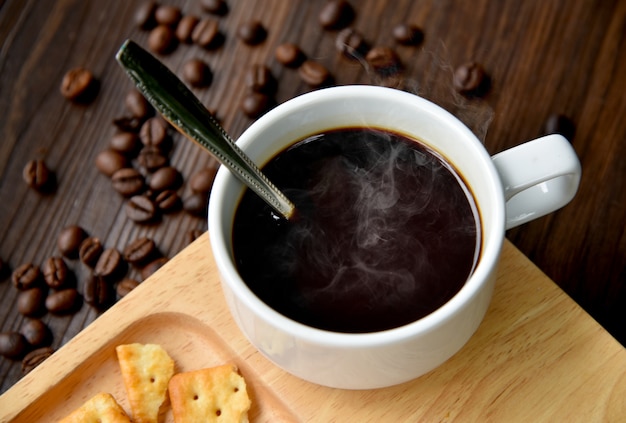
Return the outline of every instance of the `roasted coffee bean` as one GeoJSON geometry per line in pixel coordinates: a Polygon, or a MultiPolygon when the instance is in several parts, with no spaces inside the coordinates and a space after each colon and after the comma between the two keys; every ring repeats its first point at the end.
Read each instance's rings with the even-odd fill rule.
{"type": "Polygon", "coordinates": [[[241,105],[241,109],[248,117],[253,118],[257,118],[266,112],[271,109],[274,104],[273,99],[268,95],[264,93],[256,92],[249,92],[243,99],[241,105]]]}
{"type": "Polygon", "coordinates": [[[103,251],[95,265],[93,272],[94,276],[106,278],[113,278],[119,273],[123,266],[123,259],[121,253],[117,249],[113,248],[108,248],[103,251]]]}
{"type": "Polygon", "coordinates": [[[115,300],[115,292],[112,284],[107,281],[101,276],[93,275],[85,282],[84,295],[85,302],[97,309],[104,309],[111,305],[115,300]]]}
{"type": "Polygon", "coordinates": [[[154,191],[159,192],[168,189],[175,189],[179,187],[182,183],[182,176],[176,168],[169,166],[163,167],[157,170],[150,176],[149,181],[149,188],[154,191]]]}
{"type": "Polygon", "coordinates": [[[141,93],[136,89],[131,89],[127,94],[124,101],[124,104],[131,116],[136,117],[142,119],[146,117],[152,113],[152,107],[141,93]]]}
{"type": "Polygon", "coordinates": [[[54,353],[54,349],[50,347],[43,347],[32,351],[26,354],[23,359],[21,368],[22,370],[22,374],[26,375],[27,374],[43,362],[54,353]]]}
{"type": "Polygon", "coordinates": [[[337,50],[345,56],[349,58],[358,59],[364,57],[367,53],[369,49],[369,46],[360,32],[353,28],[345,28],[338,33],[335,44],[337,50]]]}
{"type": "Polygon", "coordinates": [[[36,190],[44,191],[49,185],[51,178],[50,172],[44,161],[40,159],[36,159],[28,162],[24,168],[22,173],[24,181],[28,184],[28,186],[36,190]]]}
{"type": "Polygon", "coordinates": [[[151,262],[147,265],[141,270],[141,275],[144,281],[147,279],[164,265],[168,262],[168,258],[166,257],[161,257],[151,262]]]}
{"type": "Polygon", "coordinates": [[[365,57],[367,62],[377,74],[383,77],[389,77],[401,73],[403,69],[403,66],[399,57],[394,50],[388,47],[380,47],[375,47],[369,50],[365,57]]]}
{"type": "Polygon", "coordinates": [[[114,189],[123,196],[129,197],[143,192],[145,185],[145,181],[143,176],[139,171],[134,168],[129,167],[120,169],[113,174],[111,178],[111,182],[114,189]]]}
{"type": "Polygon", "coordinates": [[[64,76],[60,88],[61,94],[68,100],[79,102],[84,102],[91,101],[95,96],[97,89],[97,82],[92,72],[84,68],[80,67],[69,70],[64,76]]]}
{"type": "Polygon", "coordinates": [[[181,200],[179,196],[175,190],[164,190],[157,195],[155,199],[155,204],[159,210],[165,213],[177,210],[181,207],[181,200]]]}
{"type": "Polygon", "coordinates": [[[48,311],[54,314],[64,314],[74,312],[80,303],[80,296],[78,292],[75,288],[69,288],[51,293],[47,296],[45,303],[48,311]]]}
{"type": "Polygon", "coordinates": [[[208,65],[203,61],[199,59],[190,59],[183,65],[182,74],[184,80],[194,87],[204,87],[209,86],[212,81],[212,72],[208,65]]]}
{"type": "Polygon", "coordinates": [[[137,161],[140,166],[149,172],[153,172],[158,169],[162,167],[167,165],[168,159],[165,155],[161,149],[155,146],[146,146],[141,149],[137,158],[137,161]]]}
{"type": "Polygon", "coordinates": [[[155,205],[151,199],[144,195],[138,195],[130,198],[126,205],[126,215],[132,220],[138,223],[147,223],[155,220],[157,214],[157,210],[155,205]]]}
{"type": "Polygon", "coordinates": [[[4,332],[0,333],[0,355],[10,359],[18,359],[22,357],[27,351],[29,347],[28,343],[22,334],[18,332],[12,331],[10,332],[4,332]]]}
{"type": "Polygon", "coordinates": [[[570,141],[573,139],[576,131],[576,128],[574,122],[566,116],[562,114],[553,114],[546,120],[544,129],[546,134],[559,134],[563,136],[570,141]]]}
{"type": "Polygon", "coordinates": [[[200,4],[202,5],[203,10],[209,13],[222,16],[228,14],[228,3],[224,0],[201,0],[200,4]]]}
{"type": "Polygon", "coordinates": [[[219,25],[217,21],[213,19],[206,18],[200,20],[195,26],[192,32],[191,38],[194,43],[204,48],[209,49],[217,48],[223,41],[223,37],[219,30],[219,25]]]}
{"type": "Polygon", "coordinates": [[[36,265],[32,263],[25,263],[20,266],[13,271],[11,279],[13,286],[22,291],[30,289],[40,285],[41,279],[41,273],[40,268],[36,265]]]}
{"type": "Polygon", "coordinates": [[[218,164],[219,163],[215,162],[211,165],[206,167],[199,170],[192,174],[189,180],[189,186],[193,192],[200,193],[210,193],[215,177],[218,168],[218,164]]]}
{"type": "Polygon", "coordinates": [[[40,319],[27,319],[20,328],[20,332],[31,346],[35,347],[39,347],[51,344],[53,336],[51,331],[47,325],[40,319]]]}
{"type": "Polygon", "coordinates": [[[158,24],[167,26],[174,27],[178,24],[181,19],[182,15],[180,8],[172,5],[166,5],[164,4],[157,7],[154,13],[155,19],[158,24]]]}
{"type": "Polygon", "coordinates": [[[141,29],[145,30],[152,29],[156,25],[155,12],[158,4],[154,1],[144,1],[136,10],[134,19],[137,26],[141,29]]]}
{"type": "Polygon", "coordinates": [[[177,39],[174,30],[170,27],[166,25],[158,25],[150,31],[148,38],[148,48],[155,53],[162,54],[167,54],[172,52],[175,48],[177,44],[177,39]]]}
{"type": "Polygon", "coordinates": [[[181,18],[178,24],[175,32],[176,36],[180,42],[184,43],[189,44],[193,42],[192,38],[192,34],[195,27],[199,23],[199,18],[193,15],[186,15],[181,18]]]}
{"type": "Polygon", "coordinates": [[[142,119],[132,116],[127,117],[122,117],[114,119],[113,123],[120,131],[127,132],[138,133],[143,123],[142,119]]]}
{"type": "Polygon", "coordinates": [[[45,313],[45,307],[46,291],[40,287],[35,287],[19,292],[17,299],[17,308],[19,313],[25,316],[37,316],[45,313]]]}
{"type": "Polygon", "coordinates": [[[238,36],[245,44],[252,45],[257,45],[261,43],[265,40],[267,36],[267,32],[265,28],[261,22],[257,20],[251,20],[240,25],[237,31],[238,36]]]}
{"type": "Polygon", "coordinates": [[[60,257],[49,257],[44,263],[42,269],[45,281],[48,286],[54,289],[57,289],[65,285],[68,279],[68,273],[69,271],[67,265],[64,260],[60,257]]]}
{"type": "Polygon", "coordinates": [[[128,158],[119,152],[111,149],[107,149],[102,151],[96,156],[95,163],[96,167],[100,172],[106,176],[111,177],[116,171],[129,165],[128,158]]]}
{"type": "Polygon", "coordinates": [[[136,133],[128,132],[121,132],[114,135],[111,139],[109,143],[110,148],[115,151],[127,157],[132,157],[136,156],[140,149],[142,145],[138,136],[136,133]]]}
{"type": "Polygon", "coordinates": [[[190,244],[203,235],[205,231],[198,229],[193,229],[186,232],[185,240],[186,244],[190,244]]]}
{"type": "Polygon", "coordinates": [[[248,68],[244,78],[246,87],[253,91],[272,95],[276,90],[277,86],[277,82],[271,71],[267,66],[257,64],[248,68]]]}
{"type": "Polygon", "coordinates": [[[184,199],[183,206],[185,211],[193,215],[197,216],[202,217],[206,216],[208,201],[208,195],[205,193],[195,193],[184,199]]]}
{"type": "Polygon", "coordinates": [[[321,10],[318,19],[322,27],[326,29],[341,29],[349,25],[355,17],[355,12],[351,5],[346,0],[331,0],[326,3],[321,10]]]}
{"type": "Polygon", "coordinates": [[[306,57],[303,51],[296,45],[292,43],[283,43],[278,46],[275,51],[275,57],[278,62],[285,66],[294,68],[300,66],[305,59],[306,61],[306,57]]]}
{"type": "Polygon", "coordinates": [[[392,35],[397,42],[404,45],[419,45],[423,40],[424,35],[422,30],[417,26],[405,23],[401,23],[394,26],[392,31],[392,35]]]}
{"type": "Polygon", "coordinates": [[[167,136],[167,126],[161,119],[157,117],[153,117],[145,121],[141,128],[139,135],[140,139],[144,146],[155,146],[161,148],[165,144],[167,136]]]}
{"type": "Polygon", "coordinates": [[[157,252],[156,244],[151,238],[145,237],[141,237],[128,244],[123,251],[123,256],[126,261],[134,265],[145,263],[149,260],[153,259],[157,252]]]}
{"type": "Polygon", "coordinates": [[[460,93],[468,95],[481,95],[485,93],[488,87],[489,79],[482,65],[475,62],[468,62],[458,67],[454,72],[453,81],[454,88],[460,93]]]}
{"type": "Polygon", "coordinates": [[[78,257],[79,248],[84,239],[88,237],[88,235],[84,229],[76,225],[72,225],[63,229],[59,234],[57,240],[57,246],[60,251],[65,257],[72,258],[78,257]]]}
{"type": "Polygon", "coordinates": [[[312,60],[306,60],[298,69],[299,76],[305,83],[312,87],[319,87],[329,82],[331,75],[327,68],[320,63],[312,60]]]}
{"type": "Polygon", "coordinates": [[[117,294],[120,299],[126,296],[140,284],[137,280],[130,278],[125,278],[117,284],[116,289],[117,294]]]}
{"type": "Polygon", "coordinates": [[[102,243],[98,238],[94,237],[87,237],[81,244],[79,250],[79,257],[82,263],[90,267],[95,266],[103,251],[103,247],[102,243]]]}

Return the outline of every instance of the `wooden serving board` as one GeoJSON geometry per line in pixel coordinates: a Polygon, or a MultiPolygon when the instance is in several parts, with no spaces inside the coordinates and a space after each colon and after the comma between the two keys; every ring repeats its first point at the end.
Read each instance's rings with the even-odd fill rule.
{"type": "MultiPolygon", "coordinates": [[[[246,379],[253,402],[250,414],[251,422],[313,421],[317,422],[370,421],[456,421],[537,422],[548,421],[623,422],[626,417],[626,350],[568,297],[509,242],[505,242],[494,298],[485,320],[468,344],[456,355],[437,369],[413,381],[387,389],[354,391],[326,388],[303,381],[277,368],[250,345],[232,319],[224,302],[216,268],[211,253],[206,233],[0,397],[0,422],[49,422],[58,420],[99,391],[109,392],[129,411],[125,393],[114,350],[116,345],[129,342],[160,343],[176,361],[177,371],[186,371],[235,361],[246,379]]],[[[166,407],[161,420],[171,422],[171,414],[166,407]]]]}

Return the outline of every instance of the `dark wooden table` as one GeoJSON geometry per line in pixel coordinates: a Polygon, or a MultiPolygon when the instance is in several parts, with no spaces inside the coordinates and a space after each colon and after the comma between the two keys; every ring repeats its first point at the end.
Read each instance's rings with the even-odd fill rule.
{"type": "MultiPolygon", "coordinates": [[[[584,168],[579,195],[565,209],[509,232],[506,236],[620,341],[626,343],[626,118],[626,1],[412,1],[350,0],[357,14],[351,25],[363,34],[372,46],[393,46],[404,64],[402,88],[436,101],[464,120],[481,137],[492,154],[543,134],[545,122],[551,114],[564,114],[576,124],[576,131],[572,141],[584,168]],[[453,69],[469,60],[482,63],[492,79],[491,90],[483,97],[469,99],[457,95],[451,85],[453,69]],[[400,46],[393,40],[392,27],[403,22],[420,26],[426,36],[419,46],[400,46]]],[[[130,38],[147,47],[148,32],[137,27],[134,21],[139,1],[104,2],[80,0],[33,1],[7,0],[0,3],[0,257],[7,268],[0,284],[0,331],[18,331],[26,319],[16,309],[17,290],[9,280],[10,272],[25,262],[40,265],[49,257],[60,255],[55,242],[62,227],[78,224],[109,247],[121,250],[138,236],[152,236],[162,253],[169,258],[185,247],[191,230],[206,230],[205,219],[182,211],[164,216],[158,224],[144,225],[129,221],[124,210],[125,200],[113,190],[110,180],[95,168],[94,161],[117,131],[112,121],[127,114],[123,100],[132,86],[113,58],[124,39],[130,38]],[[82,65],[93,72],[101,85],[95,100],[87,104],[75,104],[62,97],[58,89],[66,70],[82,65]],[[43,159],[56,176],[56,191],[44,194],[35,191],[22,180],[22,169],[30,159],[43,159]]],[[[215,110],[226,130],[237,138],[253,121],[239,107],[247,92],[243,76],[254,63],[267,65],[279,82],[275,97],[278,104],[310,89],[293,70],[280,65],[273,56],[277,45],[291,41],[332,72],[336,85],[356,83],[382,84],[381,80],[361,63],[344,58],[335,48],[336,31],[322,29],[317,18],[325,1],[266,0],[262,2],[229,0],[229,12],[217,19],[226,39],[221,47],[212,51],[181,43],[174,52],[159,57],[177,73],[188,59],[199,57],[208,63],[215,74],[210,87],[194,90],[208,108],[215,110]],[[269,30],[262,44],[250,47],[237,38],[237,29],[245,22],[257,19],[269,30]]],[[[60,347],[102,313],[85,303],[77,313],[59,316],[47,313],[40,317],[54,333],[52,348],[60,347]]],[[[176,134],[169,162],[186,177],[210,163],[210,156],[176,134]]],[[[8,389],[21,377],[21,362],[0,358],[0,393],[8,389]]],[[[91,271],[77,260],[65,259],[81,292],[91,271]]],[[[169,0],[161,3],[179,6],[185,14],[209,17],[196,1],[169,0]]],[[[178,191],[183,199],[191,195],[187,182],[178,191]]],[[[130,267],[127,275],[140,278],[140,270],[130,267]]]]}

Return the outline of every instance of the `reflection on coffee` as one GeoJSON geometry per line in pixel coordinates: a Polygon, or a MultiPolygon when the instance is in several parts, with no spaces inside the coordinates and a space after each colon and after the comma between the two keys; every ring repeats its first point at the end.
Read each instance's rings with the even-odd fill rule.
{"type": "Polygon", "coordinates": [[[367,128],[344,128],[310,136],[278,154],[263,167],[264,172],[296,205],[300,216],[293,222],[285,222],[251,191],[246,190],[236,213],[233,230],[233,249],[238,271],[251,290],[267,304],[287,317],[313,327],[332,331],[361,333],[385,330],[408,324],[436,310],[456,294],[471,274],[479,256],[481,240],[478,212],[471,194],[458,174],[438,154],[419,142],[386,130],[367,128]]]}

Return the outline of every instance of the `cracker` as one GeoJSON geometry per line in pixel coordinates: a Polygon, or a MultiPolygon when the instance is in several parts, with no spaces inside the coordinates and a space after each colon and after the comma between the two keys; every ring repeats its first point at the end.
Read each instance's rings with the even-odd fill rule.
{"type": "Polygon", "coordinates": [[[132,414],[134,423],[157,423],[159,411],[166,398],[168,384],[174,372],[174,362],[161,346],[154,344],[146,344],[132,343],[115,347],[132,414]]]}
{"type": "Polygon", "coordinates": [[[238,372],[237,367],[231,364],[176,374],[169,382],[169,394],[175,423],[203,422],[240,423],[248,423],[248,413],[251,403],[247,393],[245,380],[238,372]]]}
{"type": "Polygon", "coordinates": [[[107,393],[98,393],[75,410],[70,414],[60,421],[60,423],[131,423],[131,421],[124,411],[116,401],[113,396],[107,393]]]}

